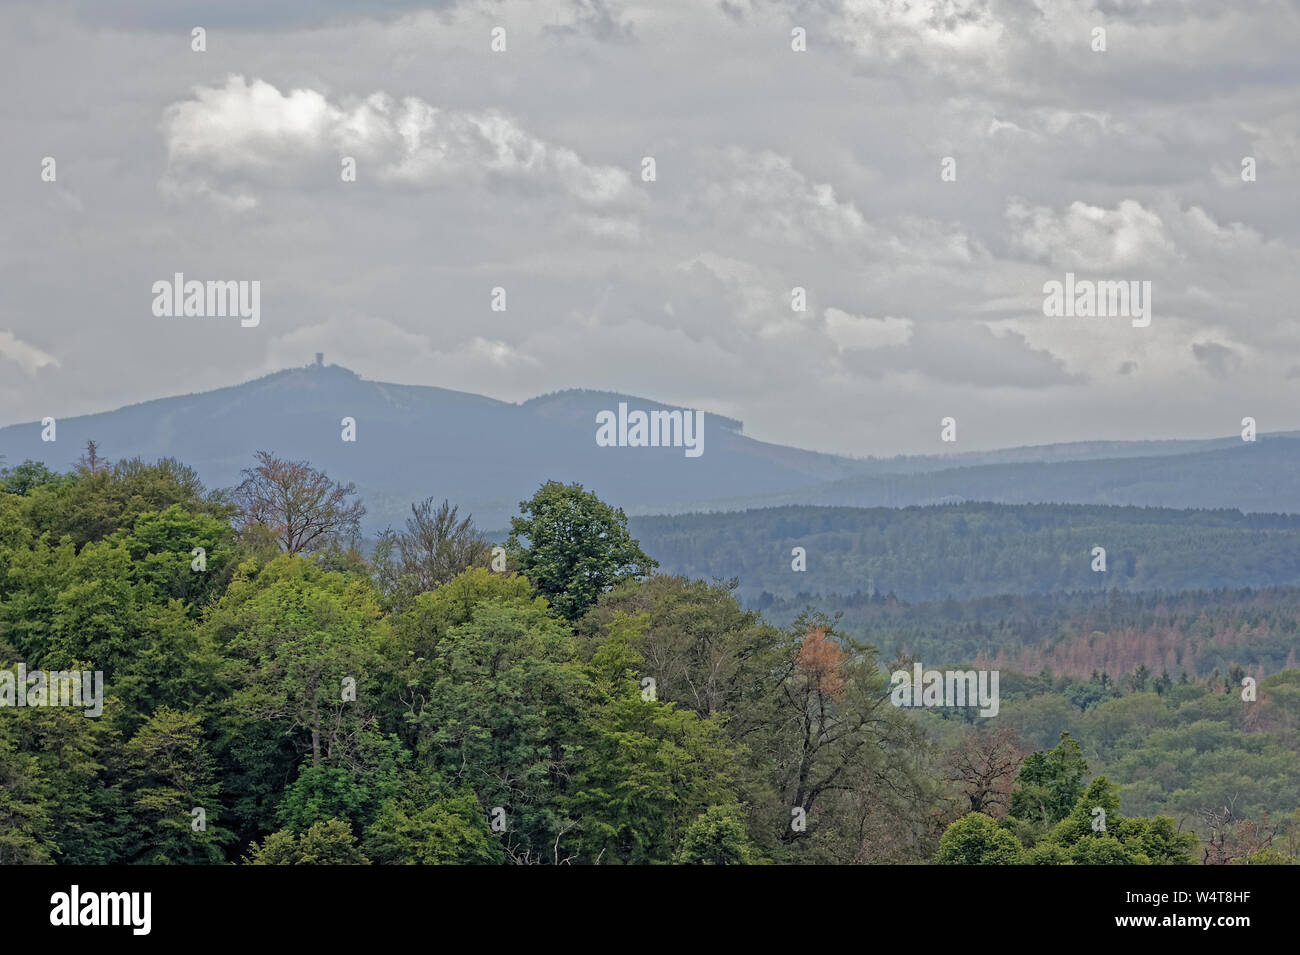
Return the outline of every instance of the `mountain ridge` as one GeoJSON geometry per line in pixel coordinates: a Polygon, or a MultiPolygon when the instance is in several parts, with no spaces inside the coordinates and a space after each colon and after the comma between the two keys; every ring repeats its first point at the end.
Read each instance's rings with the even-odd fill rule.
{"type": "Polygon", "coordinates": [[[318,363],[278,371],[208,391],[169,396],[57,421],[57,448],[42,440],[39,422],[0,427],[0,453],[9,467],[29,458],[60,470],[71,468],[89,438],[111,459],[174,457],[194,467],[209,486],[230,486],[259,450],[310,461],[341,481],[355,482],[368,508],[367,532],[402,520],[410,503],[428,496],[447,497],[487,528],[504,527],[522,501],[547,479],[577,481],[634,515],[730,511],[791,505],[893,507],[972,500],[1006,503],[1088,503],[1300,512],[1300,487],[1290,478],[1300,464],[1300,432],[1264,433],[1253,446],[1235,437],[1149,441],[1085,441],[936,455],[854,456],[796,448],[747,436],[742,421],[705,410],[704,454],[688,459],[679,447],[597,447],[594,414],[625,401],[631,409],[666,410],[680,407],[644,397],[582,387],[552,392],[516,403],[436,386],[399,384],[367,379],[340,365],[318,363]],[[347,416],[357,421],[357,442],[341,441],[341,422],[347,416]]]}

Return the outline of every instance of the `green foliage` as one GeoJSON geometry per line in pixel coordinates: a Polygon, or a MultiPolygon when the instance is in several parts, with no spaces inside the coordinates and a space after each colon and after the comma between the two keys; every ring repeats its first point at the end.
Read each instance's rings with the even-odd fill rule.
{"type": "Polygon", "coordinates": [[[212,762],[204,742],[201,718],[195,713],[184,713],[164,707],[154,712],[124,747],[123,758],[129,782],[130,814],[124,850],[130,861],[150,864],[211,863],[222,861],[221,844],[230,841],[233,836],[217,824],[219,800],[212,762]],[[201,824],[192,811],[202,809],[204,814],[201,824]]]}
{"type": "Polygon", "coordinates": [[[459,865],[504,863],[507,857],[499,839],[490,830],[486,816],[474,793],[466,788],[457,794],[422,798],[400,797],[386,802],[376,821],[366,832],[365,852],[374,862],[384,864],[459,865]]]}
{"type": "Polygon", "coordinates": [[[366,692],[369,676],[379,669],[379,648],[383,639],[380,610],[369,582],[341,573],[321,570],[304,557],[284,554],[260,568],[254,562],[239,569],[225,595],[208,615],[208,628],[229,659],[224,675],[236,688],[230,704],[249,721],[259,720],[300,731],[299,744],[315,764],[343,762],[354,749],[363,730],[371,725],[366,692]],[[350,680],[355,686],[355,701],[343,698],[350,680]]]}
{"type": "MultiPolygon", "coordinates": [[[[782,624],[812,601],[828,612],[866,606],[890,594],[911,602],[1000,598],[996,595],[1060,592],[1213,590],[1228,587],[1292,587],[1300,584],[1300,515],[1238,511],[1052,504],[1000,504],[983,501],[903,507],[841,507],[785,506],[736,511],[633,518],[632,531],[668,572],[693,578],[736,577],[742,581],[741,597],[782,624]],[[1092,572],[1090,551],[1100,541],[1107,542],[1108,572],[1092,572]],[[807,573],[790,573],[791,547],[804,546],[809,557],[807,573]]],[[[909,475],[895,478],[912,488],[925,476],[909,475]]]]}
{"type": "Polygon", "coordinates": [[[1067,732],[1063,732],[1057,747],[1047,752],[1035,752],[1026,758],[1016,778],[1019,787],[1012,792],[1010,814],[1014,817],[1047,825],[1054,824],[1065,818],[1082,794],[1084,778],[1088,770],[1079,745],[1067,732]]]}
{"type": "Polygon", "coordinates": [[[647,576],[657,565],[628,533],[626,516],[621,509],[614,509],[577,483],[568,485],[548,480],[531,499],[520,503],[522,516],[513,518],[507,546],[513,561],[564,619],[575,620],[594,604],[601,593],[623,581],[647,576]]]}
{"type": "Polygon", "coordinates": [[[1103,776],[1098,776],[1089,783],[1086,789],[1081,792],[1067,814],[1054,825],[1046,837],[1048,841],[1063,845],[1073,845],[1096,831],[1106,832],[1115,830],[1120,820],[1120,803],[1118,786],[1112,784],[1103,776]],[[1093,827],[1104,824],[1107,828],[1097,831],[1093,827]]]}
{"type": "Polygon", "coordinates": [[[1073,864],[1070,851],[1058,844],[1047,842],[1041,842],[1027,849],[1023,860],[1025,864],[1036,865],[1064,865],[1073,864]]]}
{"type": "Polygon", "coordinates": [[[1146,856],[1134,851],[1112,835],[1100,834],[1092,838],[1084,839],[1070,847],[1068,856],[1070,863],[1077,865],[1140,865],[1151,864],[1151,860],[1146,856]]]}
{"type": "MultiPolygon", "coordinates": [[[[692,821],[715,802],[735,800],[731,768],[737,761],[731,744],[719,725],[688,710],[678,710],[675,704],[645,699],[634,675],[612,688],[592,714],[592,727],[584,751],[584,762],[575,779],[575,792],[566,802],[570,817],[580,821],[579,849],[587,859],[638,864],[667,860],[692,821]]],[[[593,667],[598,668],[619,641],[617,637],[604,647],[593,667]]],[[[639,663],[635,656],[626,662],[639,663]]]]}
{"type": "Polygon", "coordinates": [[[76,475],[55,473],[41,463],[27,460],[13,468],[0,469],[0,493],[19,495],[26,495],[36,488],[47,487],[54,489],[76,482],[76,475]]]}
{"type": "Polygon", "coordinates": [[[673,858],[674,864],[693,865],[742,865],[755,864],[760,861],[759,853],[747,836],[743,814],[737,805],[720,805],[711,807],[693,821],[686,829],[679,848],[673,858]]]}
{"type": "Polygon", "coordinates": [[[32,522],[37,535],[48,532],[55,542],[67,535],[77,547],[92,541],[101,540],[116,531],[132,528],[140,516],[150,512],[161,512],[176,504],[191,514],[208,514],[220,520],[228,520],[234,510],[218,495],[208,494],[193,470],[168,457],[151,464],[135,459],[119,462],[110,469],[91,472],[83,469],[74,480],[48,482],[28,492],[32,522]]]}
{"type": "Polygon", "coordinates": [[[1101,775],[1091,781],[1065,816],[1029,850],[1026,860],[1031,864],[1120,865],[1165,865],[1190,864],[1196,843],[1194,834],[1177,832],[1173,820],[1167,817],[1146,818],[1122,816],[1119,787],[1101,775]]]}
{"type": "Polygon", "coordinates": [[[161,512],[150,512],[139,517],[130,531],[118,531],[114,538],[126,544],[134,579],[152,586],[156,601],[179,600],[189,606],[191,616],[197,617],[210,598],[223,590],[229,580],[234,550],[234,532],[228,523],[208,514],[191,514],[178,505],[173,505],[161,512]],[[193,569],[198,556],[193,550],[203,549],[203,570],[193,569]]]}
{"type": "Polygon", "coordinates": [[[37,758],[32,754],[19,751],[14,741],[4,731],[10,727],[0,722],[0,865],[29,865],[50,863],[57,844],[51,839],[49,812],[46,806],[47,785],[37,758]]]}
{"type": "Polygon", "coordinates": [[[485,806],[503,806],[511,822],[506,846],[520,856],[553,858],[555,840],[562,830],[571,827],[557,798],[576,768],[586,680],[574,657],[573,637],[567,629],[535,602],[488,600],[474,609],[471,619],[448,630],[413,677],[411,691],[422,700],[410,718],[417,732],[415,751],[421,762],[456,786],[471,786],[485,806]]]}
{"type": "Polygon", "coordinates": [[[1174,820],[1166,815],[1148,819],[1140,818],[1121,819],[1118,829],[1121,838],[1128,844],[1133,845],[1138,852],[1151,860],[1151,864],[1162,865],[1189,864],[1194,861],[1193,856],[1197,843],[1195,833],[1177,831],[1174,820]]]}
{"type": "Polygon", "coordinates": [[[373,820],[386,800],[400,789],[402,771],[410,763],[411,755],[394,735],[385,737],[372,730],[362,730],[355,741],[337,751],[332,746],[321,763],[304,762],[297,777],[286,791],[277,811],[277,820],[284,827],[301,832],[317,822],[332,818],[344,819],[360,831],[373,820]]]}
{"type": "Polygon", "coordinates": [[[366,865],[371,863],[360,850],[349,824],[339,819],[329,819],[315,824],[299,836],[288,830],[282,830],[268,836],[260,845],[254,844],[244,862],[253,865],[366,865]]]}
{"type": "Polygon", "coordinates": [[[101,719],[88,719],[78,710],[60,707],[9,709],[0,710],[0,776],[6,780],[0,802],[0,845],[25,856],[29,862],[51,861],[82,865],[105,864],[120,860],[123,849],[122,833],[124,812],[121,785],[113,780],[109,764],[120,751],[119,706],[115,700],[108,699],[101,719]]]}
{"type": "MultiPolygon", "coordinates": [[[[30,462],[0,474],[0,665],[11,681],[17,667],[103,671],[103,715],[42,705],[0,710],[0,863],[301,864],[703,864],[929,862],[968,864],[1185,864],[1198,858],[1265,865],[1300,857],[1300,781],[1295,772],[1300,726],[1300,669],[1281,669],[1300,630],[1300,592],[1280,591],[1121,597],[1091,594],[906,605],[876,595],[853,607],[865,629],[809,607],[775,624],[737,602],[738,584],[655,575],[620,512],[575,485],[544,484],[513,526],[511,574],[477,566],[481,543],[451,509],[416,509],[423,542],[396,578],[349,546],[313,544],[297,556],[244,521],[236,535],[230,507],[177,462],[104,464],[96,454],[69,476],[30,462]],[[1023,744],[1037,749],[1022,764],[1006,819],[958,815],[941,760],[976,731],[962,711],[895,708],[876,642],[925,648],[932,667],[1012,653],[1033,673],[998,664],[1011,776],[1023,744]],[[1257,701],[1243,701],[1237,688],[1246,673],[1258,679],[1257,701]],[[423,574],[406,592],[389,584],[423,574]]],[[[1211,514],[1204,523],[1227,533],[1242,521],[1211,514]]],[[[939,524],[959,541],[981,527],[939,524]]]]}
{"type": "Polygon", "coordinates": [[[951,824],[945,831],[940,840],[935,862],[942,865],[1001,865],[1020,864],[1025,861],[1025,852],[1018,840],[1009,832],[998,826],[995,820],[981,813],[971,812],[951,824]]]}
{"type": "Polygon", "coordinates": [[[643,658],[653,660],[657,699],[693,709],[700,716],[725,715],[735,736],[744,735],[756,719],[766,718],[758,705],[772,688],[771,676],[785,662],[790,651],[788,635],[764,622],[756,612],[743,610],[735,600],[735,582],[713,584],[667,575],[655,575],[646,580],[623,583],[601,598],[577,626],[591,650],[601,645],[616,614],[645,614],[645,625],[628,634],[630,643],[643,658]]]}

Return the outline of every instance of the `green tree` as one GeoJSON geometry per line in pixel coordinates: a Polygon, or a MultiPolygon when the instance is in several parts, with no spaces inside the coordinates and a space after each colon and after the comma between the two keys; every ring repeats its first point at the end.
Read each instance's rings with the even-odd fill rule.
{"type": "Polygon", "coordinates": [[[1019,787],[1011,793],[1010,816],[1050,827],[1066,817],[1083,793],[1083,780],[1089,770],[1078,743],[1066,732],[1062,732],[1058,745],[1051,751],[1031,753],[1025,760],[1016,778],[1019,787]]]}
{"type": "Polygon", "coordinates": [[[582,747],[583,762],[575,776],[573,796],[566,801],[569,816],[579,821],[578,850],[583,861],[639,864],[668,862],[688,826],[712,805],[735,802],[733,769],[739,761],[732,744],[716,720],[699,718],[694,711],[656,700],[641,688],[639,669],[644,662],[632,643],[646,619],[616,614],[606,643],[595,654],[587,670],[600,701],[587,719],[591,730],[582,747]]]}
{"type": "Polygon", "coordinates": [[[745,865],[758,863],[762,858],[747,835],[743,814],[739,806],[733,804],[710,807],[687,827],[673,861],[676,865],[745,865]]]}
{"type": "Polygon", "coordinates": [[[232,811],[242,840],[283,825],[286,811],[299,829],[318,821],[326,809],[346,816],[354,809],[359,827],[370,819],[383,796],[378,787],[390,763],[375,743],[378,730],[373,682],[383,671],[381,649],[390,644],[373,587],[364,576],[324,570],[303,557],[280,554],[264,566],[252,558],[241,563],[224,595],[208,611],[202,629],[224,658],[219,677],[226,691],[215,699],[214,741],[232,811]],[[370,788],[366,775],[379,770],[370,788]]]}
{"type": "Polygon", "coordinates": [[[131,561],[132,579],[149,584],[153,589],[156,603],[176,599],[190,605],[190,615],[197,618],[204,605],[213,595],[221,592],[229,581],[234,547],[234,533],[228,522],[208,514],[192,514],[179,505],[173,505],[164,511],[141,514],[131,529],[117,532],[112,540],[125,542],[131,561]],[[202,555],[193,553],[201,547],[202,555]]]}
{"type": "Polygon", "coordinates": [[[1099,834],[1093,837],[1083,839],[1068,848],[1068,858],[1070,863],[1076,865],[1150,865],[1152,860],[1109,834],[1099,834]]]}
{"type": "Polygon", "coordinates": [[[445,500],[435,508],[433,498],[412,505],[404,532],[385,531],[376,547],[374,559],[376,577],[396,607],[404,605],[415,595],[437,589],[471,567],[486,565],[490,554],[490,545],[473,524],[472,517],[459,518],[457,508],[445,500]]]}
{"type": "Polygon", "coordinates": [[[1009,832],[999,827],[996,821],[981,813],[971,812],[950,824],[941,837],[935,862],[944,865],[1000,865],[1019,864],[1025,861],[1025,852],[1018,840],[1009,832]]]}
{"type": "Polygon", "coordinates": [[[693,709],[699,717],[725,716],[730,733],[739,738],[750,733],[758,722],[769,716],[756,705],[771,689],[771,676],[784,664],[787,638],[780,629],[765,623],[757,612],[744,609],[735,597],[737,581],[711,584],[671,575],[656,574],[648,579],[624,582],[604,595],[579,624],[578,631],[593,650],[604,642],[615,615],[645,613],[645,625],[631,638],[636,649],[654,670],[657,699],[693,709]]]}
{"type": "Polygon", "coordinates": [[[48,788],[36,755],[18,751],[16,743],[7,733],[9,720],[0,722],[0,865],[30,865],[51,863],[55,849],[46,802],[48,788]]]}
{"type": "Polygon", "coordinates": [[[1167,817],[1145,818],[1123,816],[1121,812],[1119,786],[1100,775],[1091,781],[1070,812],[1045,837],[1044,842],[1060,846],[1073,864],[1105,865],[1116,864],[1190,864],[1196,840],[1194,834],[1177,832],[1173,820],[1167,817]]]}
{"type": "Polygon", "coordinates": [[[355,485],[333,482],[324,472],[303,461],[289,461],[277,458],[265,451],[258,451],[256,467],[243,470],[244,479],[233,493],[240,509],[243,529],[262,528],[269,530],[287,554],[297,554],[326,548],[357,530],[366,509],[356,497],[355,485]]]}
{"type": "MultiPolygon", "coordinates": [[[[504,808],[509,824],[502,841],[514,859],[532,861],[556,859],[556,840],[572,826],[559,801],[576,769],[588,682],[576,657],[572,632],[548,612],[544,601],[526,598],[489,599],[474,606],[468,621],[452,626],[428,648],[428,655],[412,664],[404,691],[411,702],[409,718],[419,768],[439,773],[455,790],[472,789],[484,806],[504,808]]],[[[459,599],[453,593],[444,601],[429,601],[443,611],[455,610],[459,599]]],[[[425,596],[435,598],[454,585],[425,596]]]]}
{"type": "Polygon", "coordinates": [[[104,865],[121,861],[123,809],[121,785],[106,765],[106,755],[120,751],[118,729],[121,707],[113,697],[106,698],[101,718],[86,718],[81,710],[68,707],[43,707],[0,710],[0,835],[0,842],[8,842],[7,851],[27,855],[30,862],[49,861],[79,865],[104,865]]]}
{"type": "Polygon", "coordinates": [[[233,836],[217,824],[220,806],[212,762],[204,742],[202,724],[198,713],[184,713],[164,707],[155,712],[126,744],[123,756],[129,783],[127,791],[131,816],[125,853],[131,861],[153,864],[210,863],[224,861],[220,843],[231,841],[233,836]],[[202,810],[202,817],[194,816],[194,809],[202,810]]]}
{"type": "Polygon", "coordinates": [[[47,533],[29,547],[9,553],[7,576],[14,593],[0,603],[0,628],[31,667],[38,662],[47,669],[72,669],[75,661],[112,675],[113,689],[132,714],[145,713],[160,705],[188,706],[210,693],[216,655],[181,602],[156,593],[152,583],[138,578],[141,566],[133,561],[128,544],[116,539],[88,543],[78,552],[68,537],[52,547],[47,533]]]}
{"type": "Polygon", "coordinates": [[[416,796],[413,792],[387,801],[373,825],[365,832],[364,851],[375,863],[432,865],[501,864],[507,859],[499,836],[490,831],[486,815],[473,792],[466,789],[454,795],[416,796]]]}
{"type": "Polygon", "coordinates": [[[583,489],[581,485],[547,481],[529,501],[520,502],[522,516],[513,518],[507,548],[516,566],[563,617],[574,621],[595,603],[600,594],[623,581],[648,576],[657,565],[628,533],[626,515],[583,489]]]}
{"type": "Polygon", "coordinates": [[[286,790],[277,811],[277,820],[282,826],[301,832],[318,822],[333,818],[346,820],[358,831],[364,830],[375,818],[384,802],[400,789],[402,772],[410,762],[411,755],[395,736],[383,736],[367,727],[359,731],[357,739],[346,747],[346,758],[342,752],[333,754],[323,763],[303,762],[297,777],[286,790]]]}
{"type": "Polygon", "coordinates": [[[331,819],[316,823],[300,836],[289,830],[284,830],[271,834],[260,844],[254,843],[244,860],[245,864],[260,865],[366,865],[370,863],[358,846],[350,825],[343,820],[331,819]]]}
{"type": "Polygon", "coordinates": [[[132,528],[140,516],[149,512],[160,512],[178,504],[189,514],[207,514],[225,520],[234,512],[221,494],[206,492],[195,471],[171,458],[163,458],[151,464],[135,458],[117,462],[110,470],[97,463],[96,469],[82,468],[71,482],[51,482],[29,491],[31,521],[38,534],[48,531],[54,542],[67,535],[78,547],[90,541],[101,540],[116,531],[132,528]]]}
{"type": "Polygon", "coordinates": [[[75,476],[62,474],[49,470],[43,463],[27,460],[13,468],[0,469],[0,492],[18,495],[28,495],[34,488],[66,485],[75,482],[75,476]]]}
{"type": "Polygon", "coordinates": [[[372,724],[366,690],[370,675],[380,669],[379,649],[384,638],[379,631],[385,628],[374,592],[367,579],[322,570],[304,558],[285,554],[259,568],[254,561],[241,566],[225,595],[209,615],[208,624],[216,640],[232,660],[226,676],[237,685],[231,703],[251,718],[278,723],[288,731],[301,731],[303,749],[311,754],[312,764],[342,761],[362,729],[372,724]]]}

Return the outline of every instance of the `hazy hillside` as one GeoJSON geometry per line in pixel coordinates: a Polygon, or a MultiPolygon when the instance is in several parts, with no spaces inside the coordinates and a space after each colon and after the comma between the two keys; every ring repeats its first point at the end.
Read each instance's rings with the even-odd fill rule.
{"type": "Polygon", "coordinates": [[[1185,442],[1191,449],[1159,448],[1146,441],[1126,450],[1107,443],[1099,458],[1069,460],[1005,462],[887,474],[865,474],[824,485],[812,492],[771,495],[746,501],[752,507],[804,504],[893,507],[971,500],[1007,503],[1079,503],[1184,508],[1224,508],[1263,512],[1300,512],[1300,482],[1294,478],[1300,466],[1300,442],[1294,434],[1263,435],[1252,444],[1234,438],[1221,442],[1185,442]]]}
{"type": "Polygon", "coordinates": [[[544,480],[577,481],[635,513],[657,513],[709,507],[720,499],[805,489],[852,474],[861,466],[849,459],[766,444],[743,436],[736,420],[706,413],[704,454],[688,459],[682,448],[599,448],[595,442],[595,413],[626,401],[631,409],[664,409],[651,400],[587,391],[562,392],[517,405],[439,388],[394,385],[364,380],[344,368],[326,365],[286,370],[237,386],[200,394],[152,401],[111,412],[58,421],[57,444],[43,443],[36,423],[0,428],[0,453],[9,465],[30,458],[64,470],[76,461],[87,438],[95,439],[107,458],[174,456],[194,466],[211,487],[233,484],[259,448],[283,457],[306,458],[339,480],[355,481],[368,507],[367,527],[372,530],[404,517],[409,503],[432,494],[453,499],[483,527],[501,527],[544,480]],[[357,442],[342,442],[340,422],[347,415],[357,420],[357,442]]]}
{"type": "Polygon", "coordinates": [[[910,457],[856,458],[817,453],[746,438],[740,421],[706,412],[703,454],[689,458],[681,447],[597,447],[595,415],[627,401],[630,410],[661,410],[668,407],[646,398],[574,389],[515,404],[446,389],[370,382],[339,366],[310,366],[272,374],[243,384],[200,394],[160,399],[104,413],[59,420],[56,444],[41,442],[39,423],[0,428],[0,454],[10,466],[29,458],[63,470],[75,463],[87,438],[94,438],[107,458],[174,456],[194,466],[210,486],[233,485],[258,449],[309,460],[340,480],[356,482],[369,510],[365,528],[371,532],[402,519],[410,502],[432,495],[451,499],[486,529],[501,529],[543,480],[577,481],[633,515],[726,511],[794,504],[893,507],[967,500],[1019,503],[1052,502],[1230,508],[1248,511],[1300,511],[1300,442],[1294,434],[1264,435],[1252,445],[1233,437],[1200,441],[1094,442],[910,457]],[[342,442],[340,421],[346,416],[357,419],[357,442],[342,442]]]}

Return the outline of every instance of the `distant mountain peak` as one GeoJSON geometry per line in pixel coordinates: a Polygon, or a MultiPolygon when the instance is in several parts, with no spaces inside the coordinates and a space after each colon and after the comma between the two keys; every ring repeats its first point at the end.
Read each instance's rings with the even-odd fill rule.
{"type": "MultiPolygon", "coordinates": [[[[638,396],[598,389],[572,388],[548,393],[523,401],[519,407],[543,414],[566,413],[580,409],[594,408],[614,410],[619,402],[625,402],[632,408],[647,410],[675,410],[687,408],[686,405],[668,403],[638,396]]],[[[689,410],[702,410],[713,426],[737,433],[743,433],[743,422],[737,419],[693,407],[689,410]]]]}
{"type": "Polygon", "coordinates": [[[965,454],[867,459],[812,452],[746,437],[740,421],[708,410],[604,390],[577,388],[557,391],[517,403],[431,385],[409,385],[370,380],[317,352],[310,362],[209,391],[162,398],[101,413],[57,419],[57,444],[42,439],[43,428],[35,421],[0,428],[0,457],[8,467],[30,459],[62,471],[71,468],[85,442],[93,439],[110,459],[173,457],[195,468],[209,487],[232,487],[260,449],[292,460],[309,460],[337,480],[355,483],[366,505],[369,530],[403,520],[410,503],[432,496],[453,500],[486,528],[502,527],[544,480],[580,483],[630,515],[734,510],[785,505],[898,506],[969,500],[1021,503],[1037,502],[1300,511],[1300,486],[1291,478],[1300,462],[1300,442],[1262,434],[1257,445],[1235,437],[1196,441],[1094,442],[965,454]],[[598,444],[598,414],[617,410],[622,401],[632,411],[702,410],[704,451],[688,458],[679,447],[598,444]],[[342,438],[349,418],[355,442],[342,438]]]}

